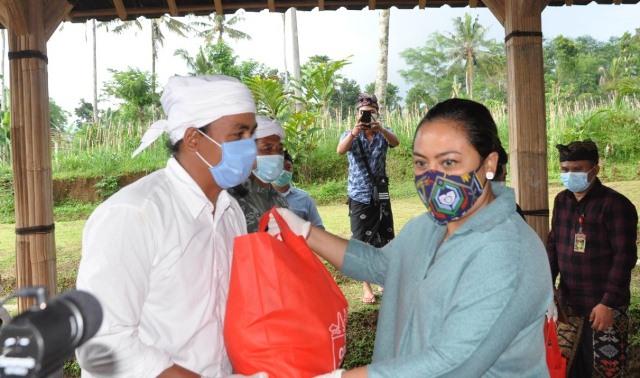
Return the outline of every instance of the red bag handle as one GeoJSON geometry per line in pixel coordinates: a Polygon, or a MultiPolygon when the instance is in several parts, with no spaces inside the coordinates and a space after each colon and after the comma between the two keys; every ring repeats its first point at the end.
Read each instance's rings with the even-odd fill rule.
{"type": "Polygon", "coordinates": [[[275,206],[272,208],[262,216],[259,222],[258,230],[262,232],[266,231],[268,227],[269,215],[272,214],[278,225],[280,229],[281,235],[283,241],[292,240],[298,236],[292,231],[286,222],[277,210],[277,206],[275,206]]]}

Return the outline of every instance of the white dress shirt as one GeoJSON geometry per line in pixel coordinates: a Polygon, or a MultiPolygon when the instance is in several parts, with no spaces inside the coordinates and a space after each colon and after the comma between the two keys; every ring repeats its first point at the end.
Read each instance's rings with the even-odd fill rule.
{"type": "Polygon", "coordinates": [[[97,335],[76,350],[83,377],[154,377],[173,364],[178,364],[205,377],[220,377],[229,375],[232,369],[223,343],[223,327],[234,238],[247,232],[243,213],[236,201],[226,191],[222,191],[214,207],[196,183],[174,158],[170,158],[166,168],[153,173],[122,189],[98,207],[90,217],[84,229],[82,255],[77,280],[77,288],[94,294],[102,305],[105,317],[97,335]]]}

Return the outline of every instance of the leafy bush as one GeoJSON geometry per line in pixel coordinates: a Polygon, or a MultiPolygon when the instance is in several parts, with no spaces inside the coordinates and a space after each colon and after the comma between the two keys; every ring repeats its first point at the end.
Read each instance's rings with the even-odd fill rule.
{"type": "Polygon", "coordinates": [[[104,199],[106,199],[115,193],[121,188],[118,182],[118,177],[114,176],[108,176],[103,179],[95,184],[98,194],[104,199]]]}
{"type": "Polygon", "coordinates": [[[11,176],[0,176],[0,223],[11,223],[15,222],[15,210],[14,193],[11,176]]]}

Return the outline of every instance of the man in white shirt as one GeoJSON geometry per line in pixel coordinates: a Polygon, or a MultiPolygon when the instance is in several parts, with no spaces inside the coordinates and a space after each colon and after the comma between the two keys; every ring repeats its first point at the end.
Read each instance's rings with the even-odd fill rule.
{"type": "Polygon", "coordinates": [[[243,181],[249,176],[255,160],[256,148],[252,135],[256,128],[255,103],[250,90],[235,79],[223,76],[202,76],[198,77],[171,77],[165,88],[161,100],[167,119],[155,122],[144,136],[135,156],[165,132],[169,134],[172,154],[165,167],[124,188],[100,205],[89,218],[83,233],[82,255],[76,287],[94,294],[101,303],[105,316],[97,335],[76,350],[83,377],[226,377],[233,372],[223,343],[223,323],[229,283],[229,277],[234,237],[246,233],[245,218],[237,202],[224,190],[243,181]]]}

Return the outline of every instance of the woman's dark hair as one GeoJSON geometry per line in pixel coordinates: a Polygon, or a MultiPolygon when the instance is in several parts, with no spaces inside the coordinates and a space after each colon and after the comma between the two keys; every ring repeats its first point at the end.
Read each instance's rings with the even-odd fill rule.
{"type": "Polygon", "coordinates": [[[498,160],[496,168],[494,180],[500,181],[504,181],[504,178],[506,178],[506,166],[508,163],[508,155],[503,147],[500,145],[497,150],[498,156],[498,160]]]}
{"type": "MultiPolygon", "coordinates": [[[[166,146],[170,154],[170,155],[174,155],[178,152],[179,148],[183,141],[183,139],[181,139],[174,144],[172,144],[170,139],[168,139],[166,143],[166,146]]],[[[210,124],[204,126],[199,128],[200,131],[206,134],[210,125],[210,124]]]]}
{"type": "Polygon", "coordinates": [[[465,132],[470,143],[476,150],[483,160],[492,152],[497,151],[501,145],[498,134],[497,127],[488,109],[483,105],[474,101],[465,99],[453,98],[440,102],[431,108],[419,123],[416,133],[425,122],[441,119],[455,121],[465,132]]]}

